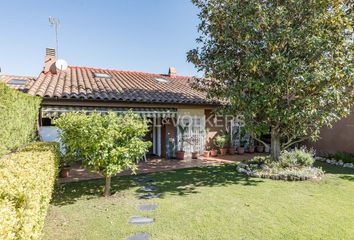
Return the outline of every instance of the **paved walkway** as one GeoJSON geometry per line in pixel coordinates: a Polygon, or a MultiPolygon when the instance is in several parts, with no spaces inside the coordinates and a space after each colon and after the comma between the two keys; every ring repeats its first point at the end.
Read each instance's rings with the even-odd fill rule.
{"type": "MultiPolygon", "coordinates": [[[[148,159],[147,162],[142,162],[138,164],[137,174],[155,172],[187,168],[195,167],[212,165],[217,164],[225,164],[237,162],[242,160],[246,160],[250,159],[259,154],[249,154],[245,153],[244,155],[230,155],[214,157],[207,158],[201,157],[198,159],[172,160],[168,160],[161,158],[156,158],[148,159]]],[[[78,164],[72,166],[68,178],[59,178],[59,183],[70,182],[76,181],[93,179],[102,178],[102,175],[93,172],[89,172],[78,164]]],[[[128,170],[118,174],[118,176],[131,175],[131,171],[128,170]]]]}

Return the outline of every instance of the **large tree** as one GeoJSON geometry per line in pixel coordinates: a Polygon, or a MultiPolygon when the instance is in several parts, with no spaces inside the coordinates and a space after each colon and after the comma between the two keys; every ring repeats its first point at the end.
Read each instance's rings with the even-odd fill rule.
{"type": "Polygon", "coordinates": [[[353,101],[352,95],[353,83],[353,0],[291,0],[287,1],[273,0],[191,0],[200,10],[199,17],[201,21],[198,29],[201,35],[197,40],[198,47],[188,52],[188,60],[196,65],[198,70],[205,74],[206,79],[195,79],[194,87],[207,92],[209,97],[227,100],[229,104],[225,111],[236,115],[243,114],[245,121],[245,129],[257,140],[262,134],[271,133],[271,156],[277,161],[281,150],[307,138],[318,139],[320,128],[348,115],[353,101]]]}
{"type": "Polygon", "coordinates": [[[127,169],[132,169],[134,172],[136,168],[136,161],[142,158],[150,146],[151,142],[144,141],[143,138],[148,131],[148,126],[147,122],[136,114],[131,112],[121,115],[111,112],[107,114],[94,113],[90,115],[83,113],[71,113],[65,114],[55,121],[56,125],[60,130],[60,138],[66,149],[66,157],[76,160],[83,160],[83,164],[90,169],[101,173],[105,178],[105,185],[104,196],[110,195],[111,180],[111,176],[127,169]]]}

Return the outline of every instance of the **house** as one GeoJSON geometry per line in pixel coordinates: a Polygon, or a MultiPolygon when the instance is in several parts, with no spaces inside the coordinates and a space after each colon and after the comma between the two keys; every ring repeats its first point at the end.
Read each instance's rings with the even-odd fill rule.
{"type": "MultiPolygon", "coordinates": [[[[52,125],[51,120],[66,112],[75,112],[79,111],[90,112],[96,111],[103,113],[110,111],[121,113],[131,110],[150,120],[150,130],[145,139],[153,143],[149,153],[159,156],[168,157],[174,157],[176,150],[181,146],[181,133],[177,125],[188,125],[188,130],[185,134],[186,139],[197,139],[191,144],[184,144],[184,149],[188,157],[193,151],[202,152],[207,145],[213,145],[212,139],[218,134],[229,130],[232,144],[236,146],[240,143],[240,127],[233,116],[228,118],[224,116],[216,116],[214,112],[222,103],[218,101],[208,99],[206,93],[198,91],[189,86],[194,77],[181,76],[177,75],[176,69],[171,67],[166,74],[158,74],[84,67],[70,66],[63,72],[54,67],[57,60],[54,49],[46,49],[45,61],[43,71],[36,77],[6,75],[0,75],[0,80],[14,88],[27,93],[42,97],[42,101],[39,119],[40,133],[43,139],[54,139],[57,134],[56,130],[52,125]]],[[[335,123],[333,129],[324,128],[321,132],[321,138],[318,142],[308,144],[319,152],[329,152],[344,151],[354,153],[354,117],[353,112],[350,116],[335,123]]]]}
{"type": "Polygon", "coordinates": [[[36,78],[32,76],[26,76],[8,75],[0,75],[0,81],[5,82],[6,84],[12,88],[25,92],[29,91],[28,90],[26,87],[26,85],[28,82],[35,81],[36,78]]]}
{"type": "Polygon", "coordinates": [[[58,117],[62,113],[79,111],[90,112],[96,111],[103,113],[110,111],[118,113],[123,113],[130,110],[150,120],[150,131],[145,138],[153,143],[149,153],[159,156],[173,157],[180,144],[181,134],[177,124],[188,125],[187,139],[192,137],[198,140],[192,144],[184,144],[187,156],[193,151],[202,152],[208,140],[210,141],[217,134],[225,130],[225,123],[223,119],[215,120],[213,112],[221,103],[207,98],[206,93],[200,92],[191,88],[190,83],[194,78],[178,75],[175,68],[170,67],[167,74],[156,74],[148,73],[73,66],[69,66],[65,71],[58,70],[55,66],[56,60],[55,49],[46,49],[44,68],[37,78],[27,77],[5,76],[1,78],[11,86],[29,94],[42,97],[39,120],[40,132],[43,136],[53,134],[51,119],[58,117]],[[204,131],[208,128],[208,132],[204,131]]]}

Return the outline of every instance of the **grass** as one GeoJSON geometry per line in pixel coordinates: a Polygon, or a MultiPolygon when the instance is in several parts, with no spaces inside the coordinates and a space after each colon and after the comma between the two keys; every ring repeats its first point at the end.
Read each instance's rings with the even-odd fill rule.
{"type": "Polygon", "coordinates": [[[105,198],[101,197],[103,180],[96,180],[65,184],[58,187],[49,210],[44,229],[44,239],[124,239],[132,233],[144,231],[150,233],[153,239],[161,240],[228,239],[354,239],[354,171],[321,163],[322,168],[328,173],[322,181],[291,182],[275,181],[266,179],[250,178],[236,172],[235,165],[226,165],[220,166],[188,169],[150,174],[148,176],[155,179],[158,190],[161,194],[160,198],[153,200],[137,200],[138,188],[134,183],[134,177],[120,177],[112,179],[113,191],[119,191],[111,197],[105,198]],[[127,224],[129,216],[150,216],[156,220],[155,224],[135,226],[127,224]],[[136,207],[140,202],[152,202],[160,204],[159,208],[153,212],[143,213],[139,212],[136,207]]]}

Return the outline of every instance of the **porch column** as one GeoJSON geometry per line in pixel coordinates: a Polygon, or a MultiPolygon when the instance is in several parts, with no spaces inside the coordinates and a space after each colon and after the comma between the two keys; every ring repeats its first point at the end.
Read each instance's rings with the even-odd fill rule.
{"type": "Polygon", "coordinates": [[[153,130],[152,142],[153,146],[152,150],[153,148],[153,154],[156,154],[157,156],[157,152],[156,139],[157,139],[156,136],[156,118],[154,118],[153,121],[152,132],[153,130]]]}
{"type": "Polygon", "coordinates": [[[157,149],[156,154],[159,156],[161,156],[161,126],[162,128],[161,123],[161,118],[157,118],[156,121],[156,145],[157,149]]]}

